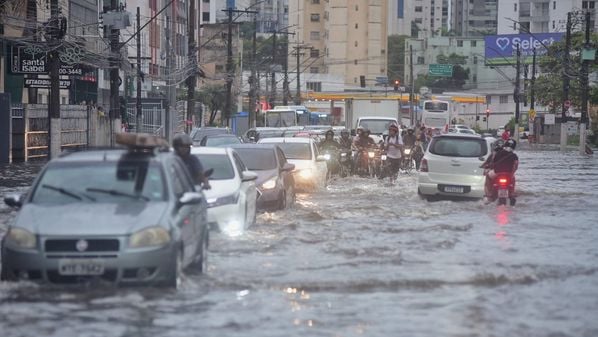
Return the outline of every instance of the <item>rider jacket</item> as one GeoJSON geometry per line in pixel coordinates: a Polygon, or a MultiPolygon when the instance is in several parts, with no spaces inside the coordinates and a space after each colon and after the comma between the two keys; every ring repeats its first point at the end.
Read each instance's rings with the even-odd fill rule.
{"type": "Polygon", "coordinates": [[[361,148],[368,148],[376,145],[375,141],[370,137],[369,136],[367,137],[362,136],[355,142],[356,147],[361,148]]]}
{"type": "Polygon", "coordinates": [[[406,133],[403,137],[403,142],[406,147],[412,147],[415,145],[416,137],[413,133],[409,134],[410,133],[406,133]]]}
{"type": "Polygon", "coordinates": [[[496,173],[506,173],[513,174],[517,168],[516,165],[518,161],[518,156],[514,153],[503,149],[496,152],[494,156],[493,163],[493,168],[496,173]]]}
{"type": "Polygon", "coordinates": [[[351,149],[352,143],[352,142],[351,138],[341,138],[340,140],[340,144],[341,148],[346,149],[351,149]]]}
{"type": "Polygon", "coordinates": [[[338,141],[325,139],[326,140],[321,141],[318,146],[320,150],[324,150],[325,149],[330,148],[335,150],[340,148],[342,146],[337,142],[338,141]]]}

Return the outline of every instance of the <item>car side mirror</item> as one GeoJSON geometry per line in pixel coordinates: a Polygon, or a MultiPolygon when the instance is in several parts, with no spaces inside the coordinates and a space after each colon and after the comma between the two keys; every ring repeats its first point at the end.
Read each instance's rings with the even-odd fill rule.
{"type": "Polygon", "coordinates": [[[23,203],[23,197],[20,195],[16,194],[14,195],[10,195],[4,198],[4,200],[5,204],[9,206],[14,208],[18,208],[22,207],[23,203]]]}
{"type": "Polygon", "coordinates": [[[319,155],[316,157],[316,161],[320,162],[328,160],[327,159],[325,155],[319,155]]]}
{"type": "Polygon", "coordinates": [[[200,204],[203,198],[203,194],[196,192],[186,192],[179,198],[178,203],[179,207],[186,205],[193,205],[200,204]]]}
{"type": "Polygon", "coordinates": [[[243,182],[252,181],[256,180],[258,177],[258,175],[254,172],[249,171],[246,171],[242,172],[242,180],[243,182]]]}
{"type": "Polygon", "coordinates": [[[295,169],[295,165],[290,163],[285,163],[283,167],[282,166],[282,171],[289,171],[289,172],[294,170],[295,169]]]}

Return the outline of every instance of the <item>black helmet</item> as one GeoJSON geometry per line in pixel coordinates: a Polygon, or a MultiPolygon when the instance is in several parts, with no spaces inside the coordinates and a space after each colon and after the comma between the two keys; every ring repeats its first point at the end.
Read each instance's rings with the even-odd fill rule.
{"type": "Polygon", "coordinates": [[[493,145],[494,150],[496,151],[500,150],[503,146],[504,145],[504,141],[501,139],[500,139],[496,141],[493,145]]]}
{"type": "Polygon", "coordinates": [[[414,131],[415,130],[411,127],[410,126],[407,130],[408,133],[413,133],[414,131]]]}
{"type": "Polygon", "coordinates": [[[175,135],[172,142],[173,146],[174,147],[191,146],[192,144],[192,140],[189,135],[188,135],[184,133],[180,133],[175,135]]]}
{"type": "Polygon", "coordinates": [[[329,131],[328,129],[325,133],[325,136],[328,137],[329,135],[333,137],[334,137],[334,131],[329,129],[329,131]]]}
{"type": "Polygon", "coordinates": [[[513,149],[511,150],[515,150],[516,146],[516,141],[513,139],[509,139],[504,143],[503,147],[507,147],[513,149]]]}
{"type": "Polygon", "coordinates": [[[343,136],[347,136],[346,135],[348,136],[350,134],[349,130],[345,129],[342,129],[340,133],[342,137],[343,136]]]}
{"type": "Polygon", "coordinates": [[[366,134],[368,135],[370,134],[370,130],[368,128],[364,128],[362,132],[362,134],[366,134]]]}

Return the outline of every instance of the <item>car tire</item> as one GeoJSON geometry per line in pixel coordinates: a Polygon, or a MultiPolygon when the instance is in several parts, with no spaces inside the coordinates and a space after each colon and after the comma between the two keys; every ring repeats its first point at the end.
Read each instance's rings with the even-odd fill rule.
{"type": "Polygon", "coordinates": [[[165,287],[171,288],[178,289],[181,283],[182,271],[182,264],[183,252],[178,248],[169,269],[169,274],[165,283],[165,287]]]}
{"type": "Polygon", "coordinates": [[[279,210],[283,210],[286,208],[287,204],[286,202],[287,198],[286,194],[286,190],[283,190],[283,191],[281,194],[278,207],[279,210]]]}
{"type": "Polygon", "coordinates": [[[287,207],[291,207],[294,205],[296,198],[296,194],[294,188],[295,187],[291,187],[290,186],[289,191],[286,196],[287,196],[286,205],[287,207]]]}
{"type": "Polygon", "coordinates": [[[1,268],[0,273],[0,281],[15,281],[16,279],[10,272],[9,274],[8,268],[3,262],[0,267],[1,268]]]}
{"type": "Polygon", "coordinates": [[[203,236],[202,237],[202,242],[200,250],[200,258],[197,263],[197,268],[200,273],[206,273],[208,269],[208,258],[209,234],[209,230],[206,229],[203,236]]]}

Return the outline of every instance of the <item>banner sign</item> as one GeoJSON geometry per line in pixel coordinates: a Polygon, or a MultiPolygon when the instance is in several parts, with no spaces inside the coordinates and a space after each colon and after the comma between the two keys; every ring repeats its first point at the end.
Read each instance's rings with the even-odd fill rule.
{"type": "MultiPolygon", "coordinates": [[[[25,78],[24,81],[24,87],[27,88],[50,88],[50,83],[51,85],[50,79],[25,78]]],[[[71,81],[69,80],[60,80],[60,89],[69,89],[71,85],[71,81]]]]}
{"type": "MultiPolygon", "coordinates": [[[[47,58],[45,53],[39,48],[28,46],[12,46],[12,50],[10,70],[13,74],[49,74],[49,68],[46,63],[47,58]]],[[[59,71],[59,75],[72,76],[70,75],[79,76],[83,75],[83,70],[79,65],[73,64],[61,64],[59,71]]]]}
{"type": "Polygon", "coordinates": [[[522,64],[531,64],[534,47],[537,56],[541,57],[547,53],[546,47],[554,43],[563,39],[563,33],[538,33],[536,34],[517,34],[495,35],[489,35],[484,37],[485,43],[485,65],[514,65],[516,61],[517,44],[520,46],[522,64]]]}

